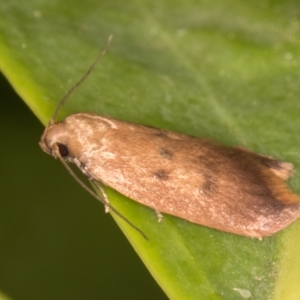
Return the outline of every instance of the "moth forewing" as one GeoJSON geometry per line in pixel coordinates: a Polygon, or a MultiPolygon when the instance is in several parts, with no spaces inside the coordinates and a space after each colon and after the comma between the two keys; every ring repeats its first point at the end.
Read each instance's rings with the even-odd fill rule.
{"type": "Polygon", "coordinates": [[[238,148],[230,148],[206,139],[195,138],[190,136],[122,121],[89,113],[78,113],[68,117],[63,121],[49,127],[44,138],[45,144],[41,143],[41,147],[49,153],[53,153],[53,145],[60,145],[58,148],[62,156],[67,153],[68,160],[75,163],[85,175],[110,187],[130,198],[159,212],[170,214],[198,224],[228,232],[253,237],[268,236],[285,227],[300,216],[299,197],[290,191],[284,181],[291,172],[292,165],[238,148]]]}

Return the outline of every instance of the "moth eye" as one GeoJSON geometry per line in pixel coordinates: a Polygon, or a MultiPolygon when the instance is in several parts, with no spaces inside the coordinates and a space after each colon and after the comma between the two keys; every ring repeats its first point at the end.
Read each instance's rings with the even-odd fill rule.
{"type": "Polygon", "coordinates": [[[68,148],[63,144],[59,143],[57,143],[59,150],[59,154],[60,152],[61,157],[67,157],[69,154],[68,148]]]}

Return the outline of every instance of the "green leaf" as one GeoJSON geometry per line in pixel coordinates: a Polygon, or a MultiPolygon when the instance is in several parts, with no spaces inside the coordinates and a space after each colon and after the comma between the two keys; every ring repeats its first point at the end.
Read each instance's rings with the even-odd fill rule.
{"type": "Polygon", "coordinates": [[[8,298],[8,296],[1,292],[0,293],[0,300],[10,300],[10,298],[8,298]]]}
{"type": "MultiPolygon", "coordinates": [[[[124,120],[145,124],[198,136],[209,136],[229,145],[240,145],[254,151],[294,163],[296,171],[299,167],[298,133],[300,101],[299,72],[299,3],[291,1],[253,1],[249,3],[238,1],[125,1],[75,1],[69,2],[40,0],[23,2],[12,0],[0,3],[0,67],[11,83],[40,120],[46,125],[59,101],[73,84],[81,77],[96,57],[103,49],[109,35],[113,34],[114,38],[108,53],[86,81],[71,97],[60,114],[60,119],[71,113],[82,111],[94,112],[124,120]]],[[[158,223],[155,212],[126,198],[107,188],[106,191],[112,205],[147,234],[148,241],[116,216],[116,220],[149,270],[170,299],[275,299],[300,299],[300,254],[298,250],[300,237],[300,221],[296,222],[283,231],[261,241],[221,232],[190,223],[184,220],[165,215],[162,222],[158,223]]],[[[295,192],[299,192],[299,175],[295,174],[289,185],[295,192]]]]}

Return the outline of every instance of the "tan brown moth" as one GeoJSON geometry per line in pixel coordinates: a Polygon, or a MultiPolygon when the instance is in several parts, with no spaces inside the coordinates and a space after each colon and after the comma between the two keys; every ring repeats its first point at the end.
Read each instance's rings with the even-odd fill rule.
{"type": "Polygon", "coordinates": [[[258,238],[271,235],[287,226],[300,216],[300,198],[290,191],[285,182],[293,172],[294,165],[236,147],[227,147],[205,138],[198,138],[182,134],[118,120],[91,113],[79,113],[71,115],[64,120],[54,123],[59,110],[69,96],[88,75],[106,51],[107,47],[82,78],[67,94],[62,100],[41,137],[40,146],[45,152],[60,159],[73,175],[67,163],[72,162],[90,179],[96,184],[103,194],[103,199],[84,186],[91,193],[113,211],[119,215],[109,204],[104,192],[98,182],[110,187],[130,198],[159,212],[173,215],[194,223],[231,233],[258,238]]]}

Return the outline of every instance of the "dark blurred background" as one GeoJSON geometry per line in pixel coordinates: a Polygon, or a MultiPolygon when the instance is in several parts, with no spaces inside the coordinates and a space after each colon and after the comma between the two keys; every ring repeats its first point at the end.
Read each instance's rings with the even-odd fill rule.
{"type": "Polygon", "coordinates": [[[146,269],[111,217],[104,213],[104,208],[84,191],[67,172],[60,163],[40,150],[38,143],[44,128],[34,115],[14,92],[4,77],[0,74],[1,107],[0,112],[0,164],[1,170],[0,191],[0,289],[13,299],[73,300],[80,299],[154,299],[158,300],[167,298],[146,269]]]}

